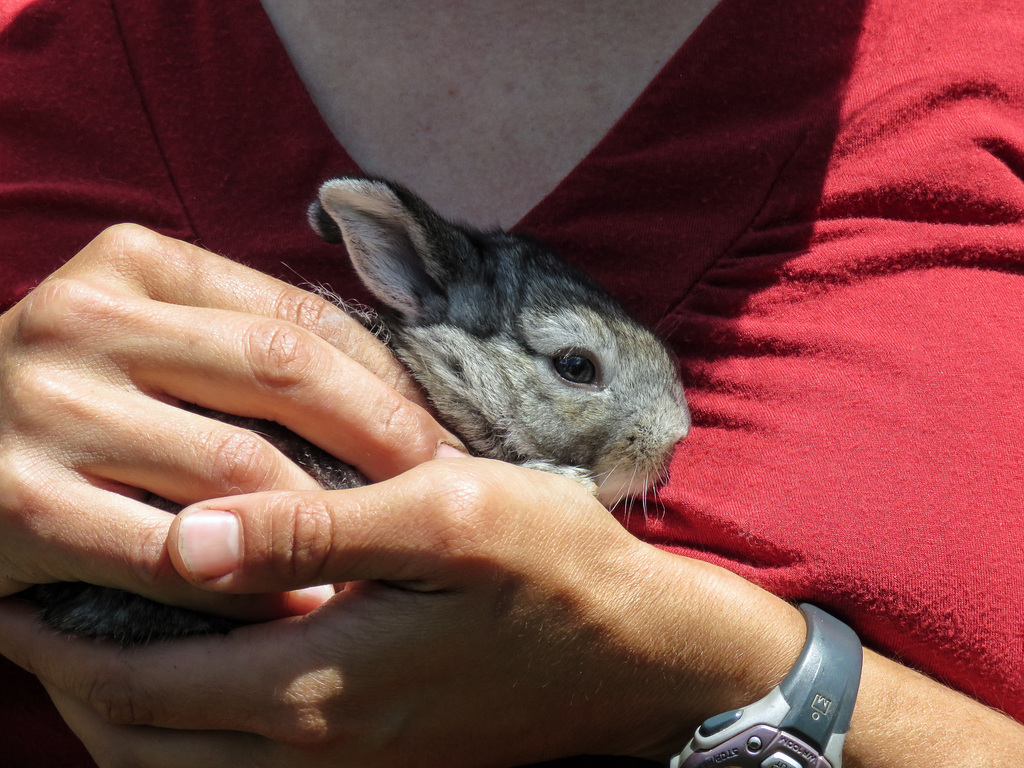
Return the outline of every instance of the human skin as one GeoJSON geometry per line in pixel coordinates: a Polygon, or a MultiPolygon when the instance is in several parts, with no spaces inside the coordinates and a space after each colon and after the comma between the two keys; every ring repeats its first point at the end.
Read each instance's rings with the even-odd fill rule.
{"type": "MultiPolygon", "coordinates": [[[[35,582],[76,579],[119,587],[160,599],[201,607],[222,603],[182,584],[162,552],[170,516],[141,503],[142,488],[183,504],[228,493],[319,486],[259,436],[174,408],[178,399],[278,420],[315,439],[379,480],[431,457],[440,441],[458,442],[432,419],[401,367],[358,324],[325,300],[198,249],[133,226],[109,229],[0,319],[0,594],[11,594],[35,582]],[[344,410],[330,405],[339,389],[351,397],[344,410]],[[385,424],[366,411],[392,413],[385,424]]],[[[229,612],[278,612],[265,598],[232,603],[229,612]]]]}
{"type": "MultiPolygon", "coordinates": [[[[98,581],[187,605],[251,617],[291,615],[220,636],[129,649],[54,634],[16,597],[0,602],[0,652],[40,678],[63,715],[101,766],[354,765],[516,765],[560,755],[606,753],[662,758],[682,746],[702,718],[758,699],[784,676],[803,643],[804,625],[795,608],[726,570],[659,550],[633,538],[581,487],[566,479],[483,459],[451,458],[453,439],[397,388],[417,396],[377,342],[308,296],[190,246],[129,226],[106,233],[0,321],[5,361],[2,545],[6,594],[25,584],[54,578],[98,581]],[[344,455],[378,483],[349,491],[314,491],[287,463],[248,438],[244,473],[234,468],[240,438],[171,412],[174,396],[278,419],[344,455]],[[127,487],[147,487],[187,504],[235,486],[254,493],[200,502],[175,518],[142,505],[127,487]],[[172,462],[178,482],[161,486],[153,467],[170,458],[152,448],[142,430],[160,430],[171,445],[177,429],[198,435],[172,462]],[[325,384],[342,373],[355,383],[325,395],[325,384]],[[401,414],[379,426],[385,406],[401,414]],[[195,385],[216,380],[218,396],[195,385]],[[62,422],[51,426],[58,396],[62,422]],[[296,410],[274,403],[287,396],[296,410]],[[243,294],[257,313],[237,303],[243,294]]],[[[847,766],[1011,765],[1024,738],[1020,724],[869,651],[846,754],[847,766]]]]}
{"type": "Polygon", "coordinates": [[[427,4],[366,3],[359,0],[261,0],[317,108],[350,157],[368,174],[400,180],[445,216],[482,225],[513,226],[566,176],[608,131],[715,5],[717,0],[561,0],[441,0],[427,4]]]}
{"type": "MultiPolygon", "coordinates": [[[[13,600],[0,607],[0,650],[42,678],[55,703],[101,765],[400,765],[515,765],[572,753],[613,753],[662,758],[681,745],[704,716],[748,703],[766,693],[794,661],[803,637],[803,623],[795,609],[725,570],[658,550],[630,537],[588,495],[569,481],[486,460],[464,458],[429,461],[391,480],[352,491],[263,493],[208,502],[185,511],[168,532],[172,558],[187,574],[189,521],[219,512],[240,522],[238,566],[226,574],[223,559],[215,563],[208,580],[197,566],[193,577],[207,589],[244,592],[343,581],[345,589],[307,615],[237,630],[227,636],[123,650],[107,644],[56,637],[13,600]]],[[[845,758],[847,766],[952,766],[1013,765],[1024,730],[1007,718],[869,652],[845,758]]]]}
{"type": "MultiPolygon", "coordinates": [[[[16,598],[0,604],[0,652],[41,677],[59,709],[102,766],[367,765],[508,765],[560,754],[610,752],[662,757],[682,746],[702,717],[758,699],[786,673],[804,637],[797,610],[725,570],[660,551],[630,537],[580,489],[563,480],[477,459],[431,460],[448,436],[433,423],[390,358],[318,299],[181,245],[130,227],[105,234],[0,323],[0,593],[50,579],[85,579],[182,604],[250,617],[302,614],[217,637],[129,650],[54,635],[16,598]],[[167,401],[187,394],[212,407],[248,405],[255,414],[279,418],[359,466],[380,484],[350,492],[320,492],[262,442],[176,412],[167,401]],[[229,514],[228,525],[206,516],[205,532],[230,536],[237,520],[242,536],[202,555],[189,535],[204,509],[229,514]],[[139,485],[184,503],[200,502],[176,521],[139,503],[139,485]],[[336,597],[287,590],[354,580],[336,597]],[[352,390],[324,395],[339,374],[352,390]],[[242,490],[257,494],[206,502],[242,490]]],[[[335,11],[338,3],[266,2],[300,33],[325,32],[333,55],[355,55],[372,68],[364,82],[332,80],[341,69],[331,60],[308,61],[300,71],[329,122],[363,168],[407,181],[440,207],[479,222],[515,222],[572,167],[689,32],[653,17],[626,40],[618,3],[530,4],[540,28],[509,27],[513,3],[429,4],[461,15],[459,24],[428,24],[407,5],[352,3],[332,23],[303,12],[335,11]],[[639,64],[599,70],[605,51],[579,48],[610,34],[639,64]],[[526,71],[514,92],[465,79],[481,49],[491,58],[480,80],[526,71]],[[351,16],[360,9],[386,13],[387,45],[371,36],[351,16]],[[562,90],[597,94],[588,104],[571,104],[562,90]],[[583,55],[590,64],[573,71],[557,64],[583,55]],[[643,62],[660,30],[661,51],[643,62]],[[611,83],[618,71],[636,82],[611,83]],[[399,106],[421,120],[411,126],[399,106]]],[[[1024,735],[1018,723],[870,652],[845,756],[847,766],[1015,766],[1024,735]]],[[[677,16],[674,1],[644,6],[677,16]]],[[[316,50],[298,38],[290,51],[316,50]]]]}

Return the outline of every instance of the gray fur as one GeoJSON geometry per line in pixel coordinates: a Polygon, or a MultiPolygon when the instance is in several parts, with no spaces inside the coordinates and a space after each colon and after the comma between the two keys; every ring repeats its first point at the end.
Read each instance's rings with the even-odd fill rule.
{"type": "MultiPolygon", "coordinates": [[[[326,240],[344,243],[359,277],[388,311],[378,318],[360,313],[360,320],[377,330],[425,390],[440,419],[476,454],[569,476],[585,484],[608,506],[646,489],[662,475],[673,447],[689,430],[689,416],[675,366],[661,342],[633,319],[598,284],[533,241],[501,231],[483,232],[449,223],[404,188],[381,180],[342,178],[325,183],[309,212],[310,223],[326,240]],[[593,361],[598,377],[592,382],[572,383],[558,374],[554,361],[567,354],[593,361]]],[[[33,597],[44,606],[44,619],[64,631],[134,643],[231,629],[230,621],[163,605],[113,589],[64,583],[33,587],[33,597]]],[[[276,424],[200,410],[205,415],[260,432],[327,488],[351,488],[366,483],[361,474],[276,424]]],[[[150,502],[175,512],[181,508],[154,497],[150,502]]]]}

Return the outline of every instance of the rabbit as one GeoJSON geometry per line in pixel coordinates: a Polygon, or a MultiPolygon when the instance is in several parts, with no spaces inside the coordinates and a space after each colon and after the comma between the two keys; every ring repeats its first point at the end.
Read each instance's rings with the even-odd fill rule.
{"type": "MultiPolygon", "coordinates": [[[[691,420],[676,367],[664,346],[591,278],[554,255],[537,241],[500,230],[482,231],[448,222],[403,186],[379,179],[339,178],[325,182],[307,214],[311,225],[326,241],[344,244],[358,276],[385,309],[384,313],[355,312],[355,316],[384,340],[421,385],[440,420],[475,454],[566,475],[582,482],[609,508],[626,496],[643,493],[662,476],[675,444],[687,434],[691,420]]],[[[32,597],[43,609],[43,619],[58,630],[130,644],[231,630],[237,622],[160,604],[119,590],[74,582],[33,586],[32,597]]],[[[259,432],[327,489],[352,488],[368,482],[359,472],[276,424],[195,408],[196,412],[259,432]]],[[[176,513],[181,507],[153,496],[150,503],[176,513]]]]}

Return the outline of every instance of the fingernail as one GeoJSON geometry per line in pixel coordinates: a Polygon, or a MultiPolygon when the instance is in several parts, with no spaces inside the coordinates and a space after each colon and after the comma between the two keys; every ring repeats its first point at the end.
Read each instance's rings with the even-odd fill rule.
{"type": "Polygon", "coordinates": [[[288,593],[289,605],[296,615],[303,615],[316,609],[335,596],[336,592],[335,588],[330,585],[319,586],[306,588],[288,593]]]}
{"type": "Polygon", "coordinates": [[[469,457],[469,454],[463,450],[447,442],[440,441],[435,450],[434,458],[462,458],[469,457]]]}
{"type": "Polygon", "coordinates": [[[205,581],[224,576],[236,570],[240,562],[241,542],[241,532],[238,519],[232,512],[200,509],[181,513],[178,531],[178,550],[185,566],[196,581],[205,581]]]}

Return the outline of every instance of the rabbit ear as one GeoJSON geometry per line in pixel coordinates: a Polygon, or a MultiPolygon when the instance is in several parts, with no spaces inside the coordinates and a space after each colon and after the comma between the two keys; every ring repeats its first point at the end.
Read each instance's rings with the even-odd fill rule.
{"type": "Polygon", "coordinates": [[[443,268],[438,262],[437,248],[433,244],[438,235],[438,227],[450,227],[422,202],[400,187],[378,180],[339,178],[327,182],[320,188],[319,199],[309,207],[309,221],[313,228],[329,242],[344,242],[355,270],[369,290],[383,303],[415,322],[428,298],[439,293],[438,285],[444,281],[443,268]]]}

